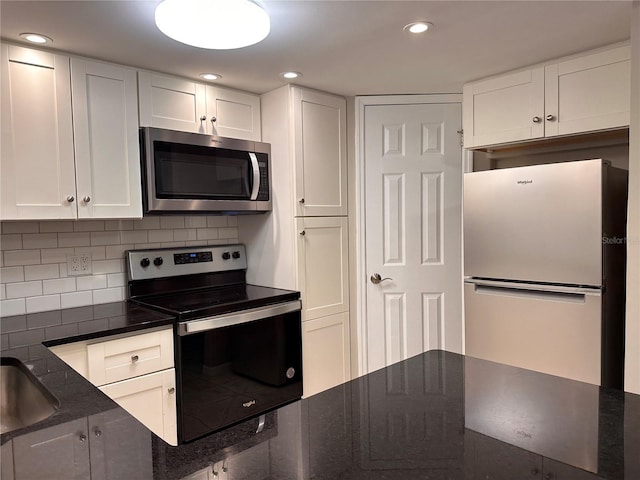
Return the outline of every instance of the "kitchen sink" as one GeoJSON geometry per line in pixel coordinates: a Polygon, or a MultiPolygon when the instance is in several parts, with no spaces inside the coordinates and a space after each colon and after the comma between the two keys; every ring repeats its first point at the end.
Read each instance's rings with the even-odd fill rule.
{"type": "Polygon", "coordinates": [[[23,363],[12,357],[0,357],[0,433],[4,433],[28,426],[45,419],[52,415],[59,408],[59,402],[23,363]]]}

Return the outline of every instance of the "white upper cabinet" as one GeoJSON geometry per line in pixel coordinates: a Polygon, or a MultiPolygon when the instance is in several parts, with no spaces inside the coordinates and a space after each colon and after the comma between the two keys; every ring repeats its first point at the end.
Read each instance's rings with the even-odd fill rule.
{"type": "Polygon", "coordinates": [[[142,216],[139,139],[138,138],[137,94],[136,71],[123,67],[73,58],[71,63],[73,106],[73,120],[76,164],[78,218],[134,218],[142,216]]]}
{"type": "Polygon", "coordinates": [[[344,98],[324,93],[292,87],[295,166],[295,186],[296,216],[340,216],[347,215],[347,170],[346,147],[346,102],[344,98]]]}
{"type": "Polygon", "coordinates": [[[565,60],[561,60],[542,66],[471,83],[463,87],[463,123],[465,148],[475,148],[524,141],[549,137],[628,127],[630,118],[630,46],[623,46],[582,55],[565,60]]]}
{"type": "Polygon", "coordinates": [[[71,98],[69,57],[15,46],[1,45],[1,130],[1,216],[3,220],[18,219],[72,219],[77,217],[71,98]]]}
{"type": "Polygon", "coordinates": [[[198,133],[218,135],[228,137],[260,141],[260,96],[206,85],[174,77],[143,71],[138,72],[140,125],[146,126],[198,133]]]}
{"type": "Polygon", "coordinates": [[[133,218],[142,216],[138,134],[136,80],[134,71],[117,66],[83,60],[16,46],[2,45],[2,147],[1,168],[2,180],[1,215],[3,220],[24,219],[133,218]]]}

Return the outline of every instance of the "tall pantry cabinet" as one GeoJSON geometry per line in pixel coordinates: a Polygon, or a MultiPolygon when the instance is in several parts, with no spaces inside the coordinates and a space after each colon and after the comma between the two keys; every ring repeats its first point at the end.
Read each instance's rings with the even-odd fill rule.
{"type": "Polygon", "coordinates": [[[348,265],[347,170],[346,145],[346,101],[342,97],[294,86],[287,85],[261,96],[262,140],[271,144],[271,168],[273,211],[265,215],[239,217],[239,237],[248,247],[248,282],[302,291],[303,362],[304,396],[309,396],[349,380],[351,376],[350,367],[348,265]]]}

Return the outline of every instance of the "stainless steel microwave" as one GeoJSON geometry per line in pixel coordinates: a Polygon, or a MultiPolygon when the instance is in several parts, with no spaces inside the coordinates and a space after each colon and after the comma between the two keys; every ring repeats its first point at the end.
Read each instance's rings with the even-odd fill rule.
{"type": "Polygon", "coordinates": [[[140,131],[142,166],[144,212],[150,214],[211,213],[221,214],[225,213],[238,214],[263,213],[272,209],[270,190],[270,144],[259,142],[147,127],[142,127],[140,131]]]}

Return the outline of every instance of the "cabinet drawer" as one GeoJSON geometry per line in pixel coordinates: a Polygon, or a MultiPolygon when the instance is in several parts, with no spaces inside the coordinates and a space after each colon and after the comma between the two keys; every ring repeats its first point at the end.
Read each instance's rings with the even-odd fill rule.
{"type": "Polygon", "coordinates": [[[174,363],[173,342],[173,334],[172,329],[164,330],[126,337],[89,345],[87,347],[89,381],[98,386],[173,367],[174,363]]]}

